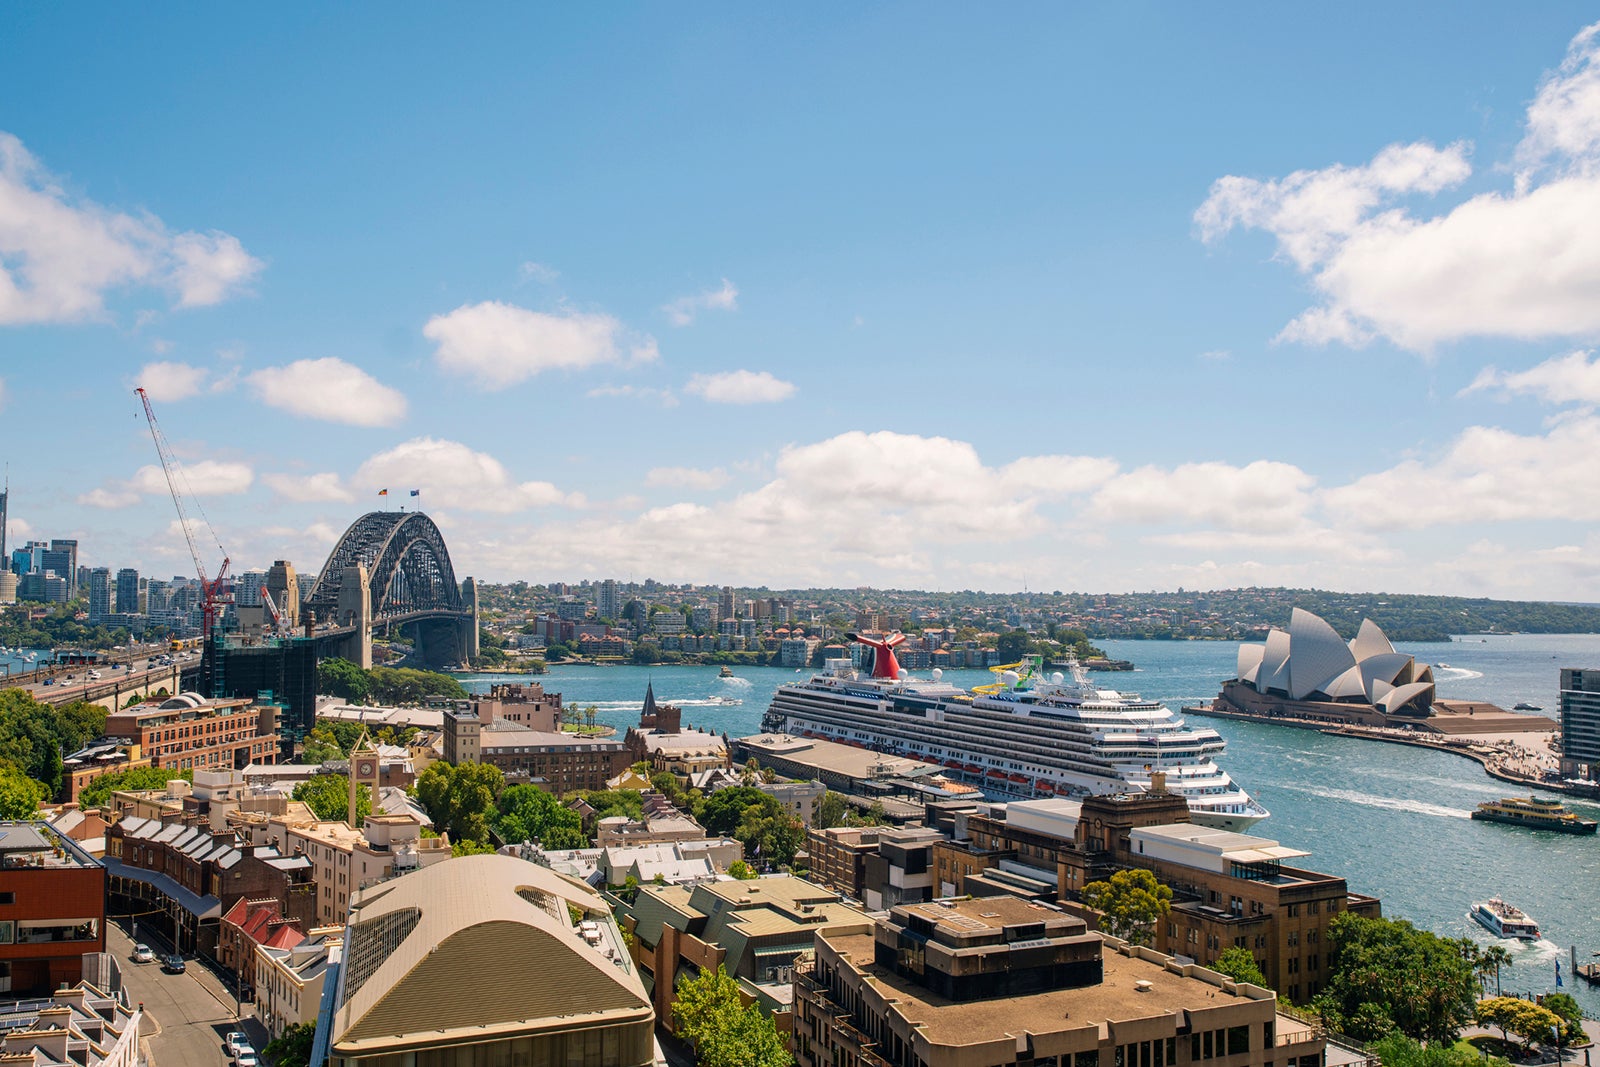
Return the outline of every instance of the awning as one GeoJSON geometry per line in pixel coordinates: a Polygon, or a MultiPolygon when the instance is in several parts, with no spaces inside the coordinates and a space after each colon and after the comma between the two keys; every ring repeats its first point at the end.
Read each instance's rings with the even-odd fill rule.
{"type": "Polygon", "coordinates": [[[199,896],[186,888],[166,874],[126,865],[119,859],[108,856],[102,860],[109,877],[122,877],[147,885],[176,903],[179,908],[202,920],[221,917],[220,900],[213,896],[199,896]]]}
{"type": "Polygon", "coordinates": [[[1294,849],[1282,846],[1273,845],[1264,847],[1222,853],[1222,859],[1238,864],[1261,863],[1308,856],[1312,854],[1307,851],[1294,849]]]}

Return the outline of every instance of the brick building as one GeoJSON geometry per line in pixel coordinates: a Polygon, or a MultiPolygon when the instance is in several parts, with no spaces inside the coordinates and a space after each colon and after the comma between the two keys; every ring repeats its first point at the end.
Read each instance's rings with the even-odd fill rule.
{"type": "Polygon", "coordinates": [[[83,980],[83,954],[105,951],[106,872],[103,866],[73,841],[44,822],[0,822],[0,995],[42,994],[83,980]]]}
{"type": "Polygon", "coordinates": [[[277,720],[280,709],[272,705],[257,706],[248,698],[208,699],[196,693],[186,692],[164,700],[147,702],[107,716],[105,736],[133,745],[156,767],[175,769],[242,769],[252,763],[271,763],[276,761],[279,743],[277,720]]]}

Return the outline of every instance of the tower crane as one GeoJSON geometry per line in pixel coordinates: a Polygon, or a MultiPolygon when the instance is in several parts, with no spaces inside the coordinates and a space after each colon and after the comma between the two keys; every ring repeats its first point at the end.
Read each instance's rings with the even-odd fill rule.
{"type": "Polygon", "coordinates": [[[229,595],[226,584],[230,560],[202,507],[195,501],[195,508],[223,558],[215,577],[209,579],[184,502],[184,493],[180,492],[178,479],[183,477],[181,468],[158,422],[145,389],[141,387],[135,390],[140,398],[165,477],[201,587],[205,639],[209,642],[213,637],[229,595]]]}
{"type": "Polygon", "coordinates": [[[275,634],[281,637],[288,633],[287,619],[279,609],[267,586],[264,584],[259,586],[259,592],[263,603],[273,620],[275,634]]]}

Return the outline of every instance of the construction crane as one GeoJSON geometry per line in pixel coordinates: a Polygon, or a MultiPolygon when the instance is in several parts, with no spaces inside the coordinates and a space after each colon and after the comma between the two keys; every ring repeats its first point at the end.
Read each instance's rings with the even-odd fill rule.
{"type": "MultiPolygon", "coordinates": [[[[202,604],[205,638],[210,641],[215,631],[228,598],[226,583],[230,560],[202,507],[196,501],[195,508],[223,558],[215,577],[209,578],[194,536],[194,531],[184,503],[185,493],[179,491],[178,479],[183,478],[182,470],[158,422],[145,389],[141,387],[135,390],[140,398],[163,471],[202,590],[202,604]]],[[[192,496],[194,492],[190,488],[187,495],[192,496]]]]}
{"type": "Polygon", "coordinates": [[[273,620],[275,634],[281,637],[288,633],[288,626],[286,618],[280,611],[267,586],[263,584],[258,588],[263,603],[273,620]]]}

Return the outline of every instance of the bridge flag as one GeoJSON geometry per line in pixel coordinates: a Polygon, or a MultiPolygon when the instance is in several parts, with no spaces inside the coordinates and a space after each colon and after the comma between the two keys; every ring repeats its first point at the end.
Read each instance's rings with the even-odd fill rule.
{"type": "Polygon", "coordinates": [[[382,496],[387,496],[389,492],[387,488],[379,490],[377,495],[382,496]]]}
{"type": "Polygon", "coordinates": [[[420,489],[413,489],[408,493],[412,497],[420,497],[420,489]]]}

